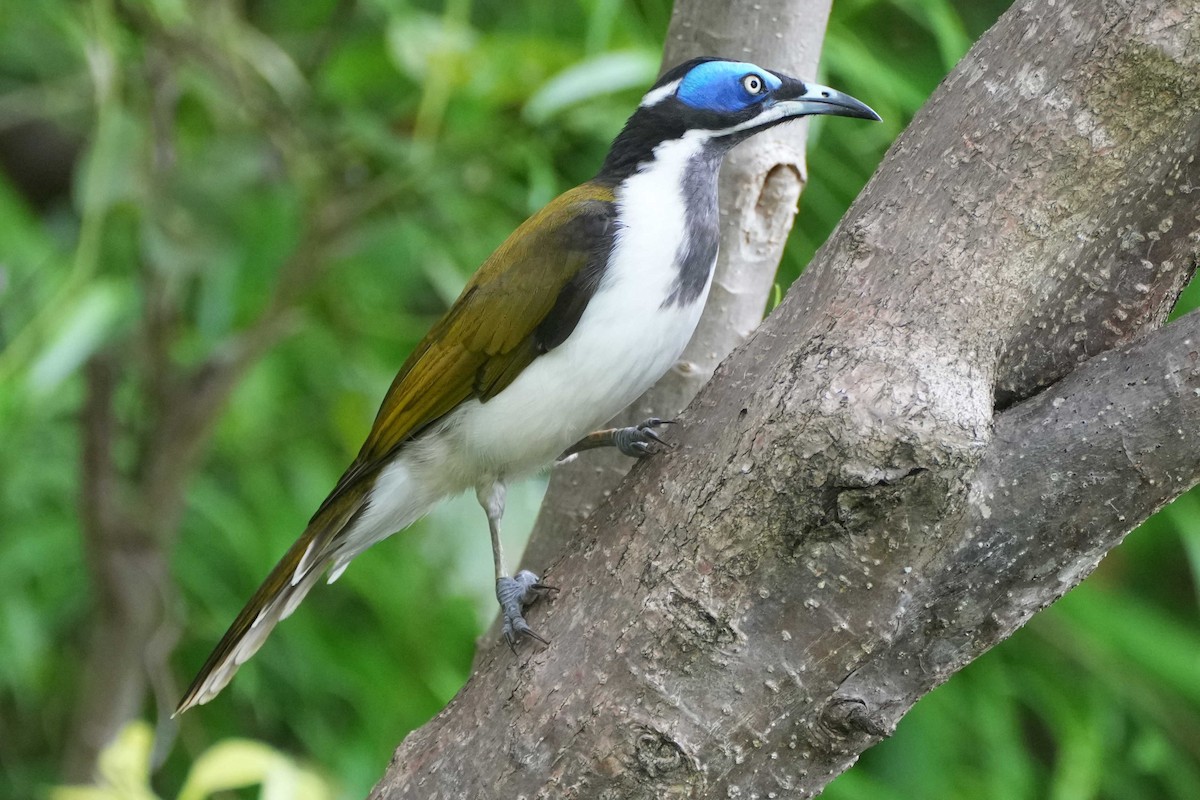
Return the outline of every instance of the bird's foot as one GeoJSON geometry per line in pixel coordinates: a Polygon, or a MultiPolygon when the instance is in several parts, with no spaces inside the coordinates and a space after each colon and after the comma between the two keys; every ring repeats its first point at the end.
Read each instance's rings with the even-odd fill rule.
{"type": "Polygon", "coordinates": [[[675,420],[667,420],[653,417],[642,421],[636,425],[612,430],[612,437],[613,443],[621,453],[631,457],[642,458],[661,453],[663,449],[671,449],[672,445],[661,438],[655,429],[665,425],[674,424],[675,420]]]}
{"type": "Polygon", "coordinates": [[[523,616],[524,609],[550,591],[557,591],[556,587],[541,584],[539,576],[528,570],[522,570],[515,576],[498,578],[496,585],[496,596],[501,607],[503,619],[502,631],[506,641],[514,652],[516,643],[522,636],[528,636],[548,645],[549,641],[531,629],[523,616]]]}

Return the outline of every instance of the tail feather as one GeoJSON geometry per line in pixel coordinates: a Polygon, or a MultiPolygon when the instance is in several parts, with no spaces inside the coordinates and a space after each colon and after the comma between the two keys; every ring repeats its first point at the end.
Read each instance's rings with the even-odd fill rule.
{"type": "Polygon", "coordinates": [[[238,668],[256,653],[277,623],[291,614],[338,555],[341,532],[353,522],[364,505],[363,492],[331,507],[322,509],[270,573],[235,619],[206,661],[177,707],[175,715],[211,700],[231,681],[238,668]]]}

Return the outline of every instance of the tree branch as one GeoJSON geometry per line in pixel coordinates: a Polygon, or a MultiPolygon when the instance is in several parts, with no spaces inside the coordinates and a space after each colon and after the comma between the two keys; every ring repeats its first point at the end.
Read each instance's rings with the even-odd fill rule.
{"type": "MultiPolygon", "coordinates": [[[[1179,230],[1149,257],[1155,272],[1190,272],[1200,232],[1193,204],[1180,200],[1200,111],[1200,92],[1172,93],[1171,125],[1146,131],[1160,105],[1094,88],[1139,85],[1148,62],[1175,87],[1197,81],[1200,8],[1194,0],[1148,0],[1139,4],[1063,0],[1019,3],[976,46],[900,140],[851,211],[776,312],[723,364],[686,413],[670,457],[642,463],[579,532],[554,572],[559,598],[531,611],[531,623],[555,642],[513,658],[502,645],[485,650],[470,683],[440,716],[404,740],[375,797],[528,796],[811,796],[889,729],[912,702],[1082,577],[1106,547],[1197,476],[1194,439],[1155,455],[1171,416],[1133,413],[1168,400],[1186,438],[1197,428],[1193,344],[1156,364],[1148,354],[1194,340],[1191,317],[1124,353],[1097,354],[1060,386],[995,418],[996,378],[1014,374],[1005,361],[1038,313],[1071,321],[1098,277],[1128,268],[1118,241],[1130,230],[1153,230],[1168,213],[1179,230]],[[1065,475],[1070,458],[1045,449],[1041,463],[1012,450],[1034,432],[1083,437],[1057,413],[1086,408],[1088,390],[1128,397],[1129,410],[1090,443],[1101,474],[1065,475]],[[1127,458],[1159,487],[1148,498],[1131,488],[1111,492],[1109,511],[1071,502],[1036,485],[1114,486],[1134,473],[1114,467],[1127,458]],[[1030,529],[1009,521],[1032,506],[1047,507],[1030,529]],[[1121,390],[1123,370],[1139,365],[1145,379],[1121,390]],[[1122,203],[1119,188],[1144,182],[1136,203],[1122,203]],[[1106,137],[1096,138],[1078,119],[1104,119],[1106,137]]],[[[1103,307],[1148,309],[1137,283],[1121,278],[1110,289],[1132,293],[1103,307]]],[[[1051,328],[1045,346],[1071,351],[1051,328]]]]}
{"type": "Polygon", "coordinates": [[[974,552],[972,570],[963,577],[977,580],[1002,563],[1022,591],[1011,598],[999,597],[994,613],[1010,633],[1036,611],[1081,581],[1107,551],[1118,544],[1132,527],[1200,481],[1197,434],[1200,429],[1200,312],[1193,312],[1117,351],[1094,358],[1035,398],[998,416],[993,444],[973,480],[966,526],[974,552]],[[1039,587],[1035,604],[1025,595],[1031,587],[1039,587]],[[1045,476],[1046,480],[1028,480],[1029,476],[1045,476]]]}
{"type": "Polygon", "coordinates": [[[810,766],[810,774],[837,774],[852,764],[860,751],[892,731],[901,716],[922,696],[1003,639],[1087,577],[1103,557],[1139,523],[1200,481],[1196,433],[1200,428],[1200,312],[1194,312],[1124,348],[1091,360],[1033,399],[998,416],[993,440],[972,481],[966,515],[950,546],[931,566],[937,574],[906,574],[915,591],[895,606],[883,634],[861,644],[870,653],[838,686],[830,701],[850,714],[841,728],[850,758],[832,757],[810,766]]]}
{"type": "Polygon", "coordinates": [[[85,368],[87,392],[81,418],[83,449],[80,468],[81,502],[80,514],[86,559],[95,599],[95,612],[83,673],[83,686],[64,761],[64,773],[67,780],[91,781],[96,758],[119,728],[141,710],[149,675],[146,644],[161,632],[166,616],[162,599],[169,585],[166,558],[153,531],[144,520],[135,520],[129,513],[128,486],[115,463],[113,449],[119,434],[112,401],[119,377],[109,356],[97,355],[85,368]]]}

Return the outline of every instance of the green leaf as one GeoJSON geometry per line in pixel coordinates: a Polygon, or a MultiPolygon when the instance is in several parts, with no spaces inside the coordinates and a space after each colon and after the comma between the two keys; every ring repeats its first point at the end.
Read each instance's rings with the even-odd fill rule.
{"type": "Polygon", "coordinates": [[[582,61],[560,72],[544,84],[530,99],[523,111],[524,119],[533,124],[544,124],[566,108],[589,101],[597,97],[629,89],[648,86],[653,82],[659,68],[659,58],[654,52],[647,50],[631,50],[605,54],[582,61]]]}
{"type": "Polygon", "coordinates": [[[179,800],[198,800],[219,791],[229,790],[262,783],[271,770],[277,767],[281,757],[275,750],[263,744],[247,740],[236,739],[219,743],[210,748],[197,758],[179,795],[179,800]]]}
{"type": "Polygon", "coordinates": [[[273,40],[257,31],[249,25],[239,25],[233,43],[240,57],[255,70],[268,85],[285,101],[294,102],[306,95],[309,87],[304,75],[288,53],[273,40]]]}
{"type": "Polygon", "coordinates": [[[973,44],[971,38],[967,33],[959,15],[949,0],[901,0],[900,5],[915,19],[921,22],[935,39],[941,59],[941,67],[947,72],[952,69],[973,44]]]}
{"type": "Polygon", "coordinates": [[[104,749],[99,758],[98,770],[100,778],[97,787],[57,787],[49,793],[50,800],[158,800],[149,787],[150,760],[154,741],[154,730],[145,722],[135,721],[124,728],[113,742],[104,749]]]}
{"type": "Polygon", "coordinates": [[[464,24],[442,19],[434,15],[410,12],[391,21],[386,30],[388,51],[395,65],[406,74],[420,82],[427,80],[433,70],[453,68],[451,84],[461,83],[470,74],[467,66],[477,39],[475,32],[464,24]]]}
{"type": "Polygon", "coordinates": [[[197,758],[179,795],[177,800],[201,800],[215,793],[255,785],[263,785],[263,800],[282,800],[289,797],[298,800],[321,800],[333,796],[330,787],[316,775],[300,767],[290,759],[267,745],[249,740],[231,739],[214,745],[197,758]]]}
{"type": "Polygon", "coordinates": [[[93,141],[81,160],[76,188],[76,204],[81,215],[102,214],[118,202],[137,200],[141,192],[139,161],[146,148],[144,131],[131,114],[112,104],[100,116],[93,141]]]}
{"type": "Polygon", "coordinates": [[[48,346],[34,362],[29,373],[29,386],[34,392],[45,395],[53,391],[89,357],[103,345],[121,315],[124,295],[123,287],[115,282],[96,282],[88,287],[71,309],[66,310],[60,319],[57,332],[48,346]]]}

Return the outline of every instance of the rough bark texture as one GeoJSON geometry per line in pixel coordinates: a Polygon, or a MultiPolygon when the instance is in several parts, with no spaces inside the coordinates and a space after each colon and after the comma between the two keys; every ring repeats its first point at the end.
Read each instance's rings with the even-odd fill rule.
{"type": "Polygon", "coordinates": [[[642,463],[574,537],[553,575],[561,595],[529,613],[531,624],[554,641],[549,648],[490,646],[468,685],[444,712],[401,744],[374,797],[805,797],[814,795],[883,735],[916,700],[1079,581],[1127,531],[1200,478],[1200,317],[1194,314],[1155,332],[1200,258],[1194,155],[1200,145],[1200,1],[1025,0],[1004,16],[935,94],[780,308],[717,371],[673,431],[681,445],[667,457],[642,463]]]}
{"type": "MultiPolygon", "coordinates": [[[[632,424],[652,416],[669,418],[685,408],[725,357],[748,338],[761,320],[806,177],[804,155],[807,121],[774,128],[745,142],[727,156],[719,180],[722,243],[714,279],[703,317],[688,348],[673,370],[617,418],[616,424],[632,424]]],[[[799,0],[767,3],[748,15],[745,6],[723,0],[676,2],[664,49],[663,69],[693,57],[707,55],[743,58],[800,78],[815,77],[830,6],[830,0],[799,0]]],[[[522,562],[528,568],[540,572],[561,554],[566,540],[630,471],[630,459],[605,450],[556,468],[522,562]]]]}

